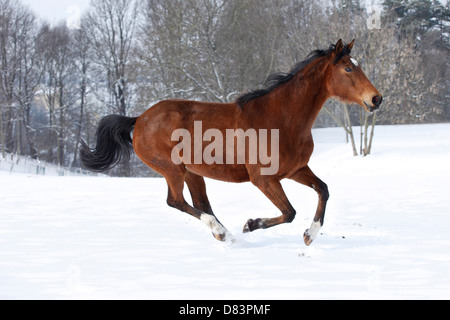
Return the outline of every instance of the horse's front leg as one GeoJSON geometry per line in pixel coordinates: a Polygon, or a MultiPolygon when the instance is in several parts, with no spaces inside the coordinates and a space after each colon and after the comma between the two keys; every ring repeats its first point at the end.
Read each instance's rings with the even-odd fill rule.
{"type": "Polygon", "coordinates": [[[304,234],[304,240],[306,245],[309,246],[315,239],[320,229],[323,225],[324,221],[326,206],[327,202],[329,198],[329,194],[327,185],[316,176],[311,170],[308,166],[301,169],[288,178],[310,187],[314,189],[318,193],[319,201],[316,213],[312,224],[310,229],[306,230],[304,234]]]}
{"type": "Polygon", "coordinates": [[[296,212],[288,200],[280,182],[275,178],[271,176],[260,176],[255,179],[251,179],[252,183],[260,189],[275,205],[282,213],[281,216],[274,218],[261,218],[253,220],[253,219],[248,220],[244,227],[243,232],[246,233],[254,231],[258,229],[265,229],[284,223],[290,223],[295,219],[296,212]]]}

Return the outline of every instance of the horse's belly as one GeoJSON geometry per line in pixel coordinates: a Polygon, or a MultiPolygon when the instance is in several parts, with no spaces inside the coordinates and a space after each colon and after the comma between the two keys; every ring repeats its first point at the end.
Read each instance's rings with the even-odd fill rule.
{"type": "Polygon", "coordinates": [[[188,170],[198,175],[206,177],[211,179],[223,181],[228,182],[240,183],[249,181],[249,176],[247,171],[245,165],[234,165],[218,164],[204,165],[200,165],[188,164],[190,165],[185,165],[188,170]]]}

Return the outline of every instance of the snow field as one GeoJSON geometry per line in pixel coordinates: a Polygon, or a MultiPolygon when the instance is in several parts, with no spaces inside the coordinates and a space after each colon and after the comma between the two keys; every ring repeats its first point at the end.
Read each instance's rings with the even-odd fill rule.
{"type": "Polygon", "coordinates": [[[202,223],[166,205],[167,186],[163,179],[126,179],[122,178],[37,176],[0,169],[0,299],[13,299],[450,299],[450,203],[448,182],[450,178],[450,124],[439,125],[381,126],[376,128],[372,156],[352,158],[351,146],[345,144],[343,130],[338,128],[313,130],[317,148],[310,162],[311,169],[328,184],[331,196],[327,209],[325,225],[310,248],[304,245],[302,235],[311,224],[317,204],[317,196],[314,191],[290,181],[283,182],[287,195],[298,212],[294,223],[243,235],[242,229],[247,219],[280,215],[278,211],[252,184],[231,184],[207,180],[209,199],[218,218],[236,238],[234,245],[217,242],[202,223]]]}

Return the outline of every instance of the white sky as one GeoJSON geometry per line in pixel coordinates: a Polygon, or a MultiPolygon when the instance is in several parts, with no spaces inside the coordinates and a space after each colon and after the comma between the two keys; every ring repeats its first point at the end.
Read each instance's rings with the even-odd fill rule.
{"type": "Polygon", "coordinates": [[[50,22],[55,22],[66,19],[73,15],[81,13],[89,7],[90,0],[22,0],[23,3],[27,5],[41,18],[47,19],[50,22]],[[76,8],[70,8],[75,6],[76,8]],[[79,8],[79,10],[75,9],[79,8]]]}
{"type": "MultiPolygon", "coordinates": [[[[66,19],[74,15],[79,14],[86,10],[89,6],[90,0],[22,0],[23,3],[30,6],[33,10],[33,11],[39,15],[39,17],[47,19],[50,22],[57,22],[61,20],[66,19]],[[73,10],[72,6],[75,6],[77,10],[73,10]]],[[[382,2],[382,0],[364,0],[367,6],[374,4],[378,4],[382,2]]],[[[448,0],[440,0],[440,2],[444,4],[448,3],[448,0]]]]}

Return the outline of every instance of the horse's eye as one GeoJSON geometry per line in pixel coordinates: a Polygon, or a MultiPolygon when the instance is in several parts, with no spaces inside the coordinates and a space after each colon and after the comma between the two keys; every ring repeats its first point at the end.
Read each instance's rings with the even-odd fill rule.
{"type": "Polygon", "coordinates": [[[350,68],[346,68],[345,71],[349,73],[354,71],[353,70],[353,69],[349,67],[350,68]]]}

